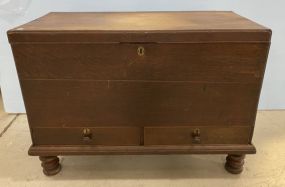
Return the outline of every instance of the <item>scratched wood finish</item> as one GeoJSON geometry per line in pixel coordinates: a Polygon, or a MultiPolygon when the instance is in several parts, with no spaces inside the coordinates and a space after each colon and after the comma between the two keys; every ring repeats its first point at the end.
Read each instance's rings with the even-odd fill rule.
{"type": "Polygon", "coordinates": [[[244,83],[253,82],[257,83],[261,81],[263,76],[268,48],[268,44],[258,43],[219,43],[211,43],[193,44],[189,43],[179,44],[110,44],[42,44],[17,44],[13,45],[14,55],[17,65],[20,79],[84,79],[107,80],[152,80],[175,81],[236,82],[240,82],[244,83]],[[137,53],[137,49],[140,45],[145,48],[145,55],[140,57],[137,53]]]}
{"type": "Polygon", "coordinates": [[[210,125],[214,126],[225,125],[241,125],[252,126],[254,123],[254,114],[258,100],[255,96],[259,93],[259,84],[235,84],[179,82],[117,81],[96,81],[56,80],[23,80],[21,84],[30,123],[34,126],[40,127],[73,126],[120,126],[124,125],[131,126],[149,126],[153,125],[158,126],[169,125],[173,126],[180,125],[210,125]]]}

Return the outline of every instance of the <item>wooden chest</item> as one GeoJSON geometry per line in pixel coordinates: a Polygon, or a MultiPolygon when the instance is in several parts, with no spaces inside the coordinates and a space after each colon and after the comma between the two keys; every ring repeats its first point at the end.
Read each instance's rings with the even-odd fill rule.
{"type": "Polygon", "coordinates": [[[270,44],[271,30],[259,25],[232,12],[139,12],[135,13],[50,13],[29,23],[8,31],[8,37],[12,47],[29,123],[33,143],[28,154],[40,156],[45,175],[53,175],[60,171],[60,166],[57,155],[129,154],[229,154],[225,166],[230,173],[238,173],[242,171],[244,155],[255,153],[255,147],[251,144],[260,92],[270,44]]]}

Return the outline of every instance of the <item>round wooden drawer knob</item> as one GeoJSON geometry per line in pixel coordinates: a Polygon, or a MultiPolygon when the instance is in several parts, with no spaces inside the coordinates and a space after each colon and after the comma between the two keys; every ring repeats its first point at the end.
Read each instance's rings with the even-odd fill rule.
{"type": "Polygon", "coordinates": [[[192,142],[195,143],[200,143],[201,141],[200,133],[201,135],[200,129],[196,128],[198,129],[194,129],[192,133],[192,139],[193,137],[192,142]]]}
{"type": "Polygon", "coordinates": [[[82,132],[83,141],[90,141],[92,138],[92,133],[90,129],[88,128],[84,128],[82,132]]]}

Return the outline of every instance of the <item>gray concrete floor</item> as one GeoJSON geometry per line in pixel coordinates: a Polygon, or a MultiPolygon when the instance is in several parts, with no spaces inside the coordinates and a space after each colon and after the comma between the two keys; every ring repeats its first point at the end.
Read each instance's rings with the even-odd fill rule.
{"type": "Polygon", "coordinates": [[[224,170],[223,166],[225,159],[225,155],[185,155],[151,156],[149,155],[141,156],[67,156],[61,157],[61,162],[63,166],[61,173],[52,177],[47,177],[43,175],[39,159],[36,157],[27,156],[27,152],[31,142],[26,115],[11,115],[5,114],[2,107],[2,102],[0,104],[0,187],[15,186],[33,186],[37,187],[42,186],[62,187],[66,186],[70,187],[79,186],[90,187],[88,186],[142,187],[146,186],[155,187],[213,186],[229,186],[233,187],[248,186],[285,186],[285,111],[259,111],[257,117],[256,128],[253,141],[257,148],[257,155],[247,155],[244,172],[240,175],[233,175],[229,174],[224,170]]]}

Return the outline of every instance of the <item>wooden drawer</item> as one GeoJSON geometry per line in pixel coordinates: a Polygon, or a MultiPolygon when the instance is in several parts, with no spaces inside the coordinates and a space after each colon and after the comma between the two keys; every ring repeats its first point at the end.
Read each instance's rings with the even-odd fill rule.
{"type": "Polygon", "coordinates": [[[76,128],[32,128],[32,136],[34,145],[97,145],[112,146],[119,145],[117,146],[132,145],[140,145],[141,139],[141,129],[134,127],[128,127],[106,128],[89,128],[80,127],[76,128]]]}
{"type": "Polygon", "coordinates": [[[268,43],[164,43],[135,43],[131,44],[125,43],[106,44],[86,43],[82,44],[78,43],[27,43],[21,44],[17,43],[12,45],[15,59],[20,79],[70,79],[115,80],[150,80],[173,81],[195,81],[218,82],[257,82],[261,81],[265,65],[268,48],[268,43]],[[139,55],[137,51],[139,47],[143,47],[144,51],[144,55],[139,55]]]}
{"type": "Polygon", "coordinates": [[[246,144],[250,143],[250,136],[252,127],[248,126],[240,126],[222,127],[195,126],[191,127],[144,127],[144,145],[179,145],[202,144],[246,144]]]}

